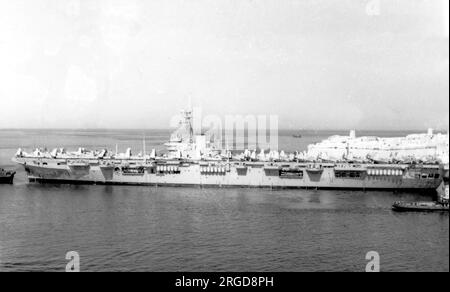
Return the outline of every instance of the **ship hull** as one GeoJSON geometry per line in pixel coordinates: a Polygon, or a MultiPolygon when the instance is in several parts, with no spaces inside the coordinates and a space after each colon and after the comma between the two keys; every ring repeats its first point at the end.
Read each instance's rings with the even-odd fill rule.
{"type": "Polygon", "coordinates": [[[388,191],[397,192],[395,191],[404,192],[412,192],[426,194],[426,193],[434,195],[436,193],[435,189],[426,187],[422,188],[416,188],[418,187],[410,188],[386,187],[365,187],[357,186],[353,187],[341,186],[281,186],[273,185],[269,186],[261,185],[256,186],[252,185],[228,185],[220,184],[216,185],[210,184],[198,184],[176,183],[137,182],[109,181],[97,181],[56,179],[55,179],[29,178],[29,183],[48,184],[73,185],[88,185],[131,186],[154,187],[187,187],[210,188],[254,188],[280,190],[298,189],[301,190],[335,190],[358,191],[388,191]]]}
{"type": "Polygon", "coordinates": [[[34,165],[29,162],[19,161],[25,168],[30,182],[60,184],[87,184],[112,185],[161,186],[189,186],[212,187],[242,187],[280,189],[329,189],[368,190],[435,191],[443,180],[436,174],[440,171],[438,167],[433,168],[404,170],[403,175],[380,175],[376,176],[368,175],[366,170],[355,177],[345,177],[337,176],[337,170],[333,167],[325,167],[319,172],[308,171],[308,167],[304,165],[300,167],[294,163],[283,166],[300,169],[295,174],[302,174],[297,176],[284,176],[280,170],[271,168],[269,169],[260,164],[248,165],[244,168],[240,166],[228,165],[226,171],[205,173],[200,165],[192,163],[178,166],[176,172],[160,172],[151,167],[145,168],[145,171],[130,173],[125,173],[118,167],[106,171],[98,165],[91,165],[81,171],[72,169],[66,165],[58,165],[48,162],[44,165],[34,165]]]}

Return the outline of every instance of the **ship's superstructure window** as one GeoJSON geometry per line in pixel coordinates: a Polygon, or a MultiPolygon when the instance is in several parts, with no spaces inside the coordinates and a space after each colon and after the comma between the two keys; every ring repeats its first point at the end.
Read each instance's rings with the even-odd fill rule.
{"type": "Polygon", "coordinates": [[[422,173],[422,174],[421,178],[424,179],[438,179],[440,178],[440,174],[439,173],[435,173],[431,172],[432,173],[422,173]]]}
{"type": "Polygon", "coordinates": [[[361,172],[357,171],[347,171],[335,170],[335,177],[338,178],[361,178],[361,172]]]}
{"type": "Polygon", "coordinates": [[[133,175],[137,175],[144,174],[145,170],[144,167],[123,167],[122,170],[123,174],[133,175]]]}
{"type": "Polygon", "coordinates": [[[414,178],[417,179],[438,179],[440,178],[440,174],[435,172],[426,172],[414,171],[410,174],[414,174],[414,178]]]}
{"type": "Polygon", "coordinates": [[[282,168],[280,171],[280,177],[283,178],[303,178],[304,174],[303,170],[295,168],[282,168]]]}

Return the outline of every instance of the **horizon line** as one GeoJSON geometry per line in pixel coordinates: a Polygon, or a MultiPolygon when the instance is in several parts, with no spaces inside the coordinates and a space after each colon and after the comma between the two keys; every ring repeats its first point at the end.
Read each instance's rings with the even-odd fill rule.
{"type": "MultiPolygon", "coordinates": [[[[142,131],[150,130],[173,131],[177,128],[161,128],[157,127],[151,128],[94,128],[96,127],[88,128],[53,128],[49,127],[37,128],[24,128],[20,127],[14,128],[1,128],[0,126],[0,131],[18,131],[22,130],[26,131],[35,130],[42,130],[59,131],[63,130],[78,131],[85,131],[83,130],[92,131],[98,130],[101,131],[142,131]]],[[[323,131],[344,132],[348,132],[354,130],[357,132],[360,131],[367,131],[380,132],[384,131],[399,132],[409,132],[426,133],[429,128],[419,129],[385,129],[363,128],[350,128],[346,129],[334,128],[319,128],[315,129],[307,128],[279,128],[278,131],[323,131]]],[[[449,131],[449,129],[440,129],[430,128],[436,133],[440,132],[444,133],[449,131]]]]}

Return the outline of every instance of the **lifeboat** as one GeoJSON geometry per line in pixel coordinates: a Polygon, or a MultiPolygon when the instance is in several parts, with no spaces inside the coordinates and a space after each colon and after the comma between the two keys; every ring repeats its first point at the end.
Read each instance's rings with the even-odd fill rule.
{"type": "Polygon", "coordinates": [[[89,167],[90,165],[89,163],[81,161],[71,161],[73,162],[68,162],[67,165],[72,168],[82,168],[89,167]]]}
{"type": "Polygon", "coordinates": [[[367,173],[369,176],[402,176],[403,174],[403,170],[399,169],[369,169],[368,168],[367,173]]]}
{"type": "Polygon", "coordinates": [[[279,170],[280,168],[279,166],[275,165],[265,165],[264,168],[266,170],[279,170]]]}
{"type": "Polygon", "coordinates": [[[319,166],[311,166],[306,168],[306,171],[311,174],[321,174],[323,172],[323,168],[319,166]]]}
{"type": "Polygon", "coordinates": [[[90,166],[91,165],[87,162],[81,161],[69,161],[67,164],[71,171],[77,173],[81,172],[86,173],[84,172],[89,172],[90,166]]]}
{"type": "Polygon", "coordinates": [[[113,165],[115,164],[109,163],[103,163],[105,164],[100,164],[100,166],[98,166],[102,169],[100,170],[113,170],[115,166],[113,165]]]}
{"type": "Polygon", "coordinates": [[[237,168],[235,169],[242,170],[247,170],[247,166],[243,165],[239,165],[235,167],[237,168]]]}

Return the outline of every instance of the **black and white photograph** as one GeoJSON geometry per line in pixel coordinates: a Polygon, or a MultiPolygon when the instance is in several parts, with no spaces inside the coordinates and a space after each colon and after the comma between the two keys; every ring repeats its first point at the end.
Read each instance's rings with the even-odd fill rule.
{"type": "Polygon", "coordinates": [[[165,287],[207,290],[226,288],[276,288],[287,284],[285,275],[306,272],[449,272],[449,0],[0,0],[0,272],[149,272],[165,287]]]}

